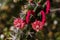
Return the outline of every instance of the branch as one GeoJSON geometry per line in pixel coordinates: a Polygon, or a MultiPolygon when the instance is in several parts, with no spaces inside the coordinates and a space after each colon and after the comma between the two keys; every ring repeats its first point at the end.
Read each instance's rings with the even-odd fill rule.
{"type": "Polygon", "coordinates": [[[60,8],[55,8],[57,9],[50,9],[50,12],[60,11],[60,8]]]}

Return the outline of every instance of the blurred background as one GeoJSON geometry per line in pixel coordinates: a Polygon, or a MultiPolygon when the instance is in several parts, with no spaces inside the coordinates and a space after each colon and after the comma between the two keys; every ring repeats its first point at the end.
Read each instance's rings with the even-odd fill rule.
{"type": "MultiPolygon", "coordinates": [[[[10,32],[11,33],[12,33],[13,27],[13,23],[14,17],[16,17],[20,16],[21,11],[23,11],[24,15],[26,13],[27,9],[24,8],[27,6],[27,2],[30,0],[0,0],[0,40],[11,40],[10,32]]],[[[50,12],[47,16],[47,18],[44,28],[44,30],[37,33],[31,34],[33,37],[30,37],[29,34],[28,36],[29,32],[28,30],[23,31],[25,32],[25,34],[23,34],[23,37],[22,35],[21,40],[60,40],[60,0],[50,0],[51,4],[51,7],[50,12]],[[27,31],[28,33],[27,35],[25,35],[27,31]]],[[[38,2],[40,0],[34,0],[34,2],[38,2]]]]}

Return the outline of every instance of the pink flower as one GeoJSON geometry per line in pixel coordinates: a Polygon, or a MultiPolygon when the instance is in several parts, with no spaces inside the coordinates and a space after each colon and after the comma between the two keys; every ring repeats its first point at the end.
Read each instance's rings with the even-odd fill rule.
{"type": "Polygon", "coordinates": [[[31,14],[34,15],[34,11],[32,10],[28,10],[26,17],[26,23],[29,23],[30,21],[30,16],[31,14]]]}
{"type": "Polygon", "coordinates": [[[48,14],[50,10],[50,1],[48,0],[46,2],[46,14],[48,14]]]}
{"type": "Polygon", "coordinates": [[[25,23],[22,19],[18,18],[14,19],[14,22],[13,23],[16,28],[20,28],[20,29],[24,28],[25,23]]]}
{"type": "Polygon", "coordinates": [[[35,31],[39,32],[37,31],[42,30],[46,20],[46,18],[45,14],[43,10],[40,11],[42,12],[40,12],[42,16],[42,21],[40,21],[36,20],[36,21],[32,23],[32,27],[35,31]]]}
{"type": "Polygon", "coordinates": [[[41,22],[36,20],[36,21],[32,23],[32,27],[35,31],[39,32],[38,31],[43,29],[43,26],[41,26],[41,22]]]}

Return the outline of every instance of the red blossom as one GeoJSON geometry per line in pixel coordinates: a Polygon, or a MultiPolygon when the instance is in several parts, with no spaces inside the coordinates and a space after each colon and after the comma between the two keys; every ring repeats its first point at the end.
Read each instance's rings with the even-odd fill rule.
{"type": "Polygon", "coordinates": [[[42,16],[42,21],[40,21],[36,20],[36,21],[32,23],[32,27],[35,31],[39,32],[37,31],[42,30],[46,20],[45,14],[43,10],[40,12],[42,16]]]}
{"type": "Polygon", "coordinates": [[[14,22],[13,23],[16,28],[20,28],[20,29],[24,28],[25,23],[22,19],[18,18],[14,19],[14,22]]]}
{"type": "Polygon", "coordinates": [[[42,9],[40,13],[42,16],[42,21],[41,21],[44,26],[46,20],[46,16],[43,10],[42,9]]]}
{"type": "Polygon", "coordinates": [[[34,15],[34,11],[32,10],[28,10],[26,17],[26,23],[29,23],[30,21],[30,16],[31,14],[34,15]]]}
{"type": "Polygon", "coordinates": [[[46,2],[46,14],[48,14],[50,10],[50,1],[48,0],[46,2]]]}
{"type": "Polygon", "coordinates": [[[35,31],[39,32],[38,31],[43,29],[42,25],[41,27],[41,22],[36,20],[36,21],[32,23],[32,27],[35,31]]]}

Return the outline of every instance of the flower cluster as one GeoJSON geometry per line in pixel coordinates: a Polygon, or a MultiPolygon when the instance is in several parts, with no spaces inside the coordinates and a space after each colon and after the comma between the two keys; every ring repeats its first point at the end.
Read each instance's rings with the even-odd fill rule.
{"type": "Polygon", "coordinates": [[[46,20],[45,14],[43,10],[39,13],[42,15],[42,21],[36,20],[36,21],[32,23],[32,27],[35,31],[39,32],[37,31],[42,30],[46,20]]]}
{"type": "MultiPolygon", "coordinates": [[[[48,0],[45,2],[46,8],[46,12],[44,11],[42,10],[44,9],[40,10],[39,9],[39,14],[42,15],[42,20],[41,21],[36,18],[34,19],[35,21],[31,23],[30,23],[31,21],[30,22],[30,17],[32,14],[35,18],[35,14],[36,14],[34,10],[29,9],[27,12],[25,19],[25,21],[20,18],[16,18],[14,21],[14,26],[20,28],[21,29],[26,25],[24,24],[28,24],[28,23],[31,24],[33,29],[38,32],[40,30],[42,30],[44,25],[46,21],[46,16],[45,15],[49,13],[50,9],[50,1],[48,0]]],[[[38,3],[37,8],[39,4],[40,7],[41,6],[39,2],[38,3]]],[[[32,2],[32,0],[30,0],[30,4],[32,2]]],[[[32,5],[30,5],[30,6],[31,6],[32,5]]],[[[36,10],[36,9],[35,8],[35,10],[36,10]]],[[[37,11],[38,11],[38,10],[37,9],[37,11]]],[[[38,13],[37,12],[37,14],[38,14],[38,13]]]]}

